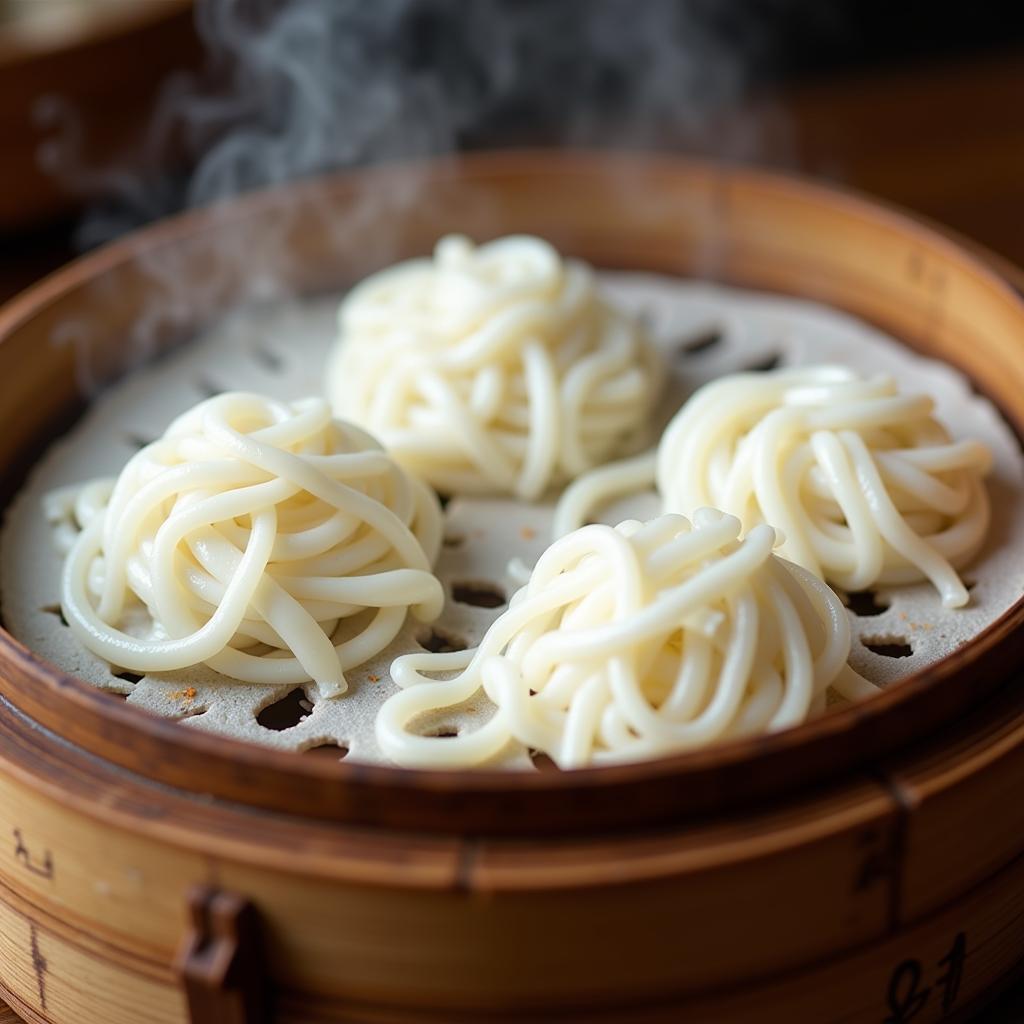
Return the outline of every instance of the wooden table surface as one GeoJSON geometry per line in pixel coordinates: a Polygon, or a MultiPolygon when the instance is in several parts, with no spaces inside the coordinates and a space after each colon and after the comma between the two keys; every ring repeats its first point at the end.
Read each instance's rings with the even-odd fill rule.
{"type": "MultiPolygon", "coordinates": [[[[788,122],[790,143],[766,154],[768,162],[861,189],[929,216],[1024,266],[1024,54],[1012,53],[1000,56],[855,75],[800,85],[782,94],[777,103],[788,122]]],[[[11,240],[0,249],[0,300],[8,297],[71,257],[68,228],[61,225],[11,240]]],[[[974,1024],[1002,1024],[1024,1021],[1024,983],[1007,991],[976,1019],[974,1024]]],[[[16,1024],[20,1019],[0,1002],[0,1024],[16,1024]]]]}

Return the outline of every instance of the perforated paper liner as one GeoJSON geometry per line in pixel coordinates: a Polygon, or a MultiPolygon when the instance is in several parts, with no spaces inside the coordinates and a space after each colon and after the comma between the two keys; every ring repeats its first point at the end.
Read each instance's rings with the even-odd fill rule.
{"type": "MultiPolygon", "coordinates": [[[[42,459],[8,513],[2,539],[0,587],[5,625],[17,638],[58,666],[156,713],[181,719],[187,728],[201,728],[288,750],[320,749],[363,761],[383,761],[374,736],[375,711],[394,688],[387,671],[394,656],[424,646],[475,645],[514,587],[506,568],[515,556],[531,564],[549,541],[553,497],[536,507],[501,499],[453,499],[448,506],[446,540],[437,568],[450,598],[443,616],[431,627],[409,620],[394,643],[375,660],[349,673],[350,689],[343,697],[318,702],[289,686],[271,687],[233,683],[202,667],[141,678],[117,673],[76,641],[59,616],[60,559],[41,509],[41,496],[57,487],[117,472],[138,446],[156,438],[176,415],[210,394],[229,389],[259,390],[289,399],[320,391],[325,354],[334,337],[336,299],[238,311],[195,342],[117,385],[95,402],[79,424],[42,459]]],[[[892,372],[907,390],[926,391],[936,399],[938,416],[956,436],[981,438],[995,450],[995,467],[988,484],[994,505],[990,536],[979,558],[963,574],[972,589],[967,609],[945,610],[929,584],[879,590],[852,602],[854,668],[883,686],[949,654],[998,618],[1024,591],[1024,474],[1018,441],[993,407],[950,367],[921,357],[855,319],[812,303],[641,274],[608,272],[602,279],[614,299],[645,318],[670,367],[663,400],[651,423],[651,440],[691,390],[715,376],[739,370],[836,361],[866,372],[892,372]]],[[[460,708],[417,723],[425,733],[473,728],[490,714],[490,703],[481,696],[460,708]]],[[[657,514],[658,499],[648,494],[615,503],[600,515],[605,522],[657,514]]],[[[504,763],[525,765],[525,754],[504,763]]]]}

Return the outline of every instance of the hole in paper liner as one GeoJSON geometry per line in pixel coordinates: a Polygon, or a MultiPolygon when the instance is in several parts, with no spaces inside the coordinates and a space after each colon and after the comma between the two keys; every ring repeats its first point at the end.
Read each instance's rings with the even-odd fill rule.
{"type": "Polygon", "coordinates": [[[784,355],[780,352],[775,352],[758,359],[743,367],[743,372],[768,372],[776,369],[784,363],[784,355]]]}
{"type": "Polygon", "coordinates": [[[133,684],[136,684],[144,678],[142,674],[136,673],[125,669],[121,669],[111,666],[111,673],[114,677],[133,684]]]}
{"type": "Polygon", "coordinates": [[[300,724],[311,713],[313,706],[302,688],[297,687],[283,697],[271,703],[258,712],[256,720],[260,726],[273,731],[284,731],[300,724]]]}
{"type": "Polygon", "coordinates": [[[910,657],[913,653],[913,647],[905,636],[880,636],[878,637],[864,637],[860,640],[864,647],[876,654],[890,658],[901,658],[910,657]]]}
{"type": "Polygon", "coordinates": [[[324,740],[298,749],[300,753],[326,760],[342,760],[349,754],[349,747],[332,740],[324,740]]]}
{"type": "Polygon", "coordinates": [[[491,609],[503,606],[507,603],[504,588],[494,583],[487,581],[460,581],[452,583],[452,597],[455,602],[472,606],[491,609]]]}
{"type": "Polygon", "coordinates": [[[60,603],[43,606],[40,610],[58,618],[62,626],[68,627],[68,623],[65,617],[60,603]]]}
{"type": "Polygon", "coordinates": [[[463,651],[467,649],[468,643],[460,636],[448,630],[438,627],[430,627],[417,632],[415,636],[416,642],[426,650],[432,653],[447,653],[463,651]]]}
{"type": "Polygon", "coordinates": [[[705,328],[696,333],[683,338],[676,347],[677,356],[684,358],[698,354],[702,354],[719,345],[724,339],[724,331],[718,325],[705,328]]]}
{"type": "Polygon", "coordinates": [[[547,754],[541,751],[530,749],[529,756],[533,765],[538,771],[545,772],[561,771],[561,770],[551,757],[547,754]]]}
{"type": "Polygon", "coordinates": [[[434,738],[456,738],[459,734],[459,727],[453,724],[444,724],[432,727],[420,733],[422,736],[434,738]]]}
{"type": "Polygon", "coordinates": [[[855,592],[847,594],[847,607],[856,615],[860,617],[871,617],[881,615],[889,609],[890,605],[882,602],[874,591],[869,590],[865,591],[855,592]]]}

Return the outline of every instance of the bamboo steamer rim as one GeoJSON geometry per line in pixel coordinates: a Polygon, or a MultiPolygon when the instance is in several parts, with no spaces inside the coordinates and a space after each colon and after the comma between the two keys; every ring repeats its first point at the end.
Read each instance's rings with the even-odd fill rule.
{"type": "MultiPolygon", "coordinates": [[[[1024,597],[967,645],[868,700],[775,734],[725,742],[706,749],[645,762],[559,772],[417,770],[306,758],[192,730],[116,700],[50,664],[0,628],[0,693],[45,728],[95,754],[156,781],[256,807],[358,824],[445,833],[581,832],[668,821],[755,800],[829,777],[863,764],[951,720],[997,684],[1024,650],[1024,597]]],[[[0,347],[59,298],[164,246],[181,245],[267,215],[304,196],[344,199],[382,177],[421,173],[431,187],[520,180],[537,184],[580,177],[590,180],[627,173],[704,183],[723,196],[740,187],[772,200],[810,204],[900,236],[947,261],[1007,307],[1024,334],[1024,300],[995,266],[1006,266],[971,243],[969,248],[912,215],[853,193],[792,176],[664,155],[539,150],[487,153],[337,173],[315,182],[266,189],[215,208],[190,211],[126,236],[56,271],[0,309],[0,347]]],[[[1024,414],[1002,408],[1019,437],[1024,431],[1024,414]]],[[[728,267],[714,279],[743,284],[742,276],[728,267]]]]}

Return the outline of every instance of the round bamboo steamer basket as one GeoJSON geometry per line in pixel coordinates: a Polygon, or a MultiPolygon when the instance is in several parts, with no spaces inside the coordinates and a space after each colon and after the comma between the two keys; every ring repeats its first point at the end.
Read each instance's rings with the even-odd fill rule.
{"type": "MultiPolygon", "coordinates": [[[[866,702],[782,733],[643,764],[568,772],[414,772],[261,750],[153,717],[56,670],[5,633],[0,635],[0,995],[25,1021],[73,1024],[310,1022],[641,1021],[901,1023],[962,1019],[1015,975],[1024,943],[1024,687],[1024,601],[955,655],[866,702]]],[[[602,267],[651,269],[821,300],[880,326],[913,347],[958,366],[1024,434],[1024,304],[1012,268],[901,213],[802,180],[667,157],[538,152],[493,154],[350,173],[257,195],[165,222],[86,257],[44,281],[0,311],[0,463],[4,496],[83,405],[76,381],[113,378],[138,359],[125,339],[168,281],[152,268],[174,266],[188,303],[162,324],[157,344],[173,345],[246,296],[248,282],[271,274],[301,295],[336,289],[394,259],[427,251],[439,234],[533,232],[602,267]],[[79,346],[54,344],[60,324],[82,324],[79,346]]]]}

